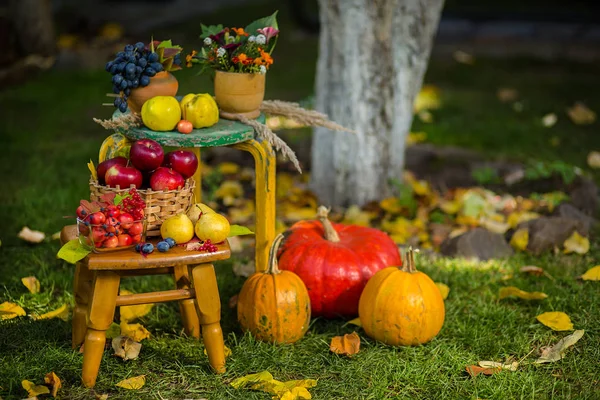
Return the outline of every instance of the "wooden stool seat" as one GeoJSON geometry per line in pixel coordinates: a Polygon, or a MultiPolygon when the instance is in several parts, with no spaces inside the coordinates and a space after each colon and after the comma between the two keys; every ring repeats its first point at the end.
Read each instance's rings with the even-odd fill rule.
{"type": "MultiPolygon", "coordinates": [[[[179,301],[184,328],[188,335],[199,338],[201,331],[211,367],[219,374],[225,371],[224,343],[220,322],[221,306],[213,262],[230,258],[230,251],[228,242],[217,245],[218,249],[215,253],[189,251],[177,246],[164,253],[156,251],[145,257],[131,249],[102,253],[91,253],[77,264],[74,281],[75,307],[73,314],[72,344],[74,349],[84,343],[82,379],[85,386],[93,387],[96,381],[106,341],[106,331],[113,321],[116,307],[160,302],[179,301]],[[120,277],[152,275],[157,274],[173,274],[176,284],[176,289],[146,293],[119,295],[120,277]]],[[[66,226],[61,232],[61,242],[65,243],[77,237],[77,226],[66,226]]],[[[149,242],[157,243],[159,239],[154,239],[149,242]]]]}

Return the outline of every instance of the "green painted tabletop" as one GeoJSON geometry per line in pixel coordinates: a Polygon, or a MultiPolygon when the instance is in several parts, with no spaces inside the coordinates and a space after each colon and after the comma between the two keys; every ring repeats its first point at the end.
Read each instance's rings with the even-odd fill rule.
{"type": "MultiPolygon", "coordinates": [[[[146,138],[153,139],[163,146],[178,147],[213,147],[226,146],[247,141],[254,138],[254,132],[253,128],[238,121],[233,121],[224,119],[220,119],[216,124],[208,128],[195,129],[189,134],[183,134],[176,131],[160,132],[151,130],[144,126],[123,132],[124,135],[130,139],[137,140],[146,138]]],[[[260,123],[265,123],[265,115],[261,114],[257,119],[260,123]]],[[[120,111],[117,110],[113,115],[114,118],[120,115],[120,111]]]]}

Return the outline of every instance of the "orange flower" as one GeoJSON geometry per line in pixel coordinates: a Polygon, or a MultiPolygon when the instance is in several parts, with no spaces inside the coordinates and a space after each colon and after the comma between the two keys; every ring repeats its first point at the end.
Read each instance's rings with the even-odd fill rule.
{"type": "Polygon", "coordinates": [[[186,67],[192,67],[192,61],[193,57],[197,55],[198,54],[197,51],[193,50],[192,49],[192,53],[187,55],[186,56],[186,67]]]}
{"type": "Polygon", "coordinates": [[[269,53],[265,52],[266,51],[261,50],[261,57],[263,60],[265,65],[269,65],[273,64],[273,60],[269,53]]]}
{"type": "Polygon", "coordinates": [[[237,36],[249,36],[249,34],[244,31],[244,28],[235,28],[235,27],[231,29],[236,33],[237,36]]]}
{"type": "Polygon", "coordinates": [[[257,65],[262,65],[263,63],[263,59],[260,57],[254,59],[254,64],[257,65]]]}
{"type": "Polygon", "coordinates": [[[244,53],[240,53],[238,57],[239,61],[240,62],[244,63],[248,58],[246,54],[244,53]]]}

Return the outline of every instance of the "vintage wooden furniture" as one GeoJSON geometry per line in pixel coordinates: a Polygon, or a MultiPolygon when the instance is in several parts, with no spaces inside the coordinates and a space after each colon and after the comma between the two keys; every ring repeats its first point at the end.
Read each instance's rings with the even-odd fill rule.
{"type": "MultiPolygon", "coordinates": [[[[199,338],[201,332],[211,367],[218,373],[225,372],[224,341],[220,324],[221,306],[213,263],[230,257],[229,246],[226,242],[218,246],[218,251],[214,253],[187,251],[180,247],[176,247],[165,253],[154,252],[144,257],[132,249],[98,254],[92,253],[76,265],[74,285],[75,301],[72,324],[72,344],[74,349],[84,343],[82,378],[83,384],[87,387],[94,387],[106,343],[106,331],[114,320],[115,307],[160,302],[179,301],[180,309],[186,334],[199,338]],[[175,277],[176,289],[165,291],[125,295],[119,295],[120,277],[171,274],[175,277]]],[[[63,228],[60,240],[64,243],[77,237],[77,227],[73,225],[63,228]]]]}
{"type": "MultiPolygon", "coordinates": [[[[156,132],[143,127],[131,129],[123,133],[130,139],[135,140],[146,138],[152,139],[164,146],[178,147],[193,151],[200,161],[200,148],[227,146],[251,153],[255,161],[256,181],[256,191],[255,200],[256,204],[255,229],[255,266],[257,271],[264,271],[268,264],[269,248],[275,237],[275,214],[276,208],[275,201],[276,157],[269,143],[256,141],[253,128],[238,121],[220,119],[217,124],[209,128],[195,129],[188,135],[177,132],[156,132]]],[[[201,168],[199,167],[194,177],[196,182],[195,191],[195,202],[201,202],[201,168]]],[[[257,120],[264,123],[266,118],[262,114],[257,120]]]]}

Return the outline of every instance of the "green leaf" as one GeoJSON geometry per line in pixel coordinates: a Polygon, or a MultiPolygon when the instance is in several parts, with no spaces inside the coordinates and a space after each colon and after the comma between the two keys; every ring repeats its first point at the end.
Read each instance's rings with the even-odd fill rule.
{"type": "Polygon", "coordinates": [[[272,27],[279,30],[276,18],[278,11],[275,11],[272,15],[265,17],[259,19],[249,24],[244,30],[250,35],[256,35],[257,29],[261,29],[265,27],[272,27]]]}
{"type": "Polygon", "coordinates": [[[237,225],[231,225],[230,228],[230,232],[228,236],[229,237],[244,235],[255,234],[248,228],[243,226],[237,225]]]}
{"type": "Polygon", "coordinates": [[[91,251],[84,248],[81,244],[78,239],[73,239],[63,245],[57,254],[57,258],[60,258],[72,264],[74,264],[87,256],[91,251]]]}
{"type": "Polygon", "coordinates": [[[117,193],[115,196],[114,201],[114,205],[118,205],[122,203],[122,202],[125,198],[130,197],[129,194],[123,196],[117,193]]]}
{"type": "Polygon", "coordinates": [[[201,27],[202,31],[199,39],[203,39],[211,35],[215,35],[223,30],[224,28],[222,24],[217,25],[213,25],[207,26],[201,23],[201,27]]]}

